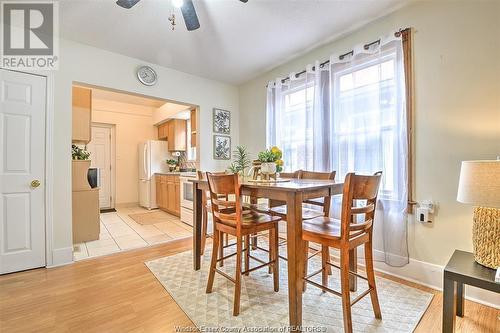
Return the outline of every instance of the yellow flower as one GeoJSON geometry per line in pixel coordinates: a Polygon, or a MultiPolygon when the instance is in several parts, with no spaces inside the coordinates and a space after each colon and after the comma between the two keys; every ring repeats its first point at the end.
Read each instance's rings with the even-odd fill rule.
{"type": "Polygon", "coordinates": [[[277,166],[283,166],[284,163],[283,160],[279,159],[281,160],[277,160],[276,162],[277,166]]]}
{"type": "Polygon", "coordinates": [[[282,151],[276,146],[274,146],[271,148],[271,152],[277,156],[279,160],[280,158],[281,160],[282,155],[282,151]]]}

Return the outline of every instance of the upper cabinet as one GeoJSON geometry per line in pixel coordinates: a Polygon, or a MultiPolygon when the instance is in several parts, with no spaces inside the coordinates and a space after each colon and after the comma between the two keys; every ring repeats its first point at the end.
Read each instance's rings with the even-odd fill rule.
{"type": "Polygon", "coordinates": [[[72,142],[87,144],[91,139],[91,120],[92,98],[92,93],[91,89],[73,86],[72,89],[72,142]]]}
{"type": "Polygon", "coordinates": [[[191,133],[188,133],[188,135],[191,135],[191,146],[192,148],[196,147],[196,138],[197,134],[196,119],[196,109],[192,109],[190,112],[190,121],[191,133]]]}
{"type": "Polygon", "coordinates": [[[186,140],[187,130],[186,121],[181,119],[172,119],[158,126],[158,140],[168,140],[168,151],[186,151],[186,146],[187,138],[186,140]]]}

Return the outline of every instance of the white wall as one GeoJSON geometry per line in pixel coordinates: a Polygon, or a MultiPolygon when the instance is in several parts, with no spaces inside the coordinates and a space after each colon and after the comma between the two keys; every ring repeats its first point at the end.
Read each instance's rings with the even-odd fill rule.
{"type": "Polygon", "coordinates": [[[414,43],[415,81],[415,133],[416,147],[415,158],[416,196],[417,200],[432,199],[439,203],[439,209],[433,225],[426,225],[410,222],[409,242],[411,258],[426,263],[441,265],[445,264],[455,249],[472,251],[472,207],[456,202],[456,198],[460,161],[474,159],[494,159],[500,152],[500,2],[425,1],[420,1],[403,8],[360,29],[338,40],[314,50],[240,86],[240,144],[246,145],[254,155],[265,147],[265,85],[269,80],[287,76],[289,72],[302,70],[306,64],[326,60],[334,52],[348,52],[354,45],[375,40],[380,36],[405,27],[415,27],[414,43]]]}
{"type": "MultiPolygon", "coordinates": [[[[211,116],[213,106],[233,111],[232,136],[233,146],[238,144],[239,123],[238,100],[238,91],[236,87],[152,64],[136,59],[66,40],[60,40],[60,69],[54,72],[54,138],[53,163],[54,167],[53,194],[54,209],[52,234],[53,238],[53,248],[58,257],[72,258],[69,253],[72,249],[71,206],[71,90],[72,82],[77,82],[116,89],[159,98],[199,105],[200,109],[199,125],[200,141],[199,146],[200,168],[213,170],[225,168],[228,163],[212,160],[212,141],[211,116]],[[137,82],[135,71],[138,65],[151,65],[157,72],[159,77],[157,85],[149,88],[137,82]]],[[[55,260],[53,265],[63,263],[55,260]]]]}
{"type": "Polygon", "coordinates": [[[116,176],[116,196],[114,200],[116,204],[125,204],[138,203],[139,182],[138,159],[138,144],[145,141],[157,139],[157,129],[153,125],[153,114],[156,110],[156,108],[140,106],[132,104],[93,99],[92,104],[92,122],[111,124],[115,125],[115,136],[116,162],[115,166],[116,176]]]}

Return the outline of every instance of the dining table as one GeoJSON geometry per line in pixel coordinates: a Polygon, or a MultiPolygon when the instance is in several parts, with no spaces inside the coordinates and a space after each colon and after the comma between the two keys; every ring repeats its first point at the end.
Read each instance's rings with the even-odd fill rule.
{"type": "MultiPolygon", "coordinates": [[[[287,208],[286,223],[287,227],[286,234],[287,239],[288,267],[289,323],[292,330],[302,330],[302,301],[304,266],[304,243],[302,239],[302,205],[304,201],[341,194],[343,189],[343,183],[330,180],[291,179],[286,181],[268,182],[257,182],[249,180],[242,180],[240,184],[241,188],[241,194],[253,198],[264,198],[286,202],[287,208]]],[[[207,180],[192,179],[193,187],[194,214],[193,237],[193,270],[199,270],[201,265],[201,252],[203,196],[203,191],[209,191],[207,180]]],[[[352,253],[351,270],[356,271],[356,262],[355,253],[352,253]]],[[[351,290],[355,289],[355,279],[351,279],[351,290]]]]}

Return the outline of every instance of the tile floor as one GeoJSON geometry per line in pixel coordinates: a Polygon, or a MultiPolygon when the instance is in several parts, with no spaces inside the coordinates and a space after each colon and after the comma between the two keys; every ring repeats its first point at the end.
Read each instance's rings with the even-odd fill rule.
{"type": "Polygon", "coordinates": [[[100,214],[100,220],[101,226],[99,239],[98,240],[75,244],[73,256],[75,261],[109,254],[131,249],[145,247],[160,243],[167,242],[171,240],[188,237],[192,235],[192,227],[180,221],[178,217],[171,215],[171,219],[167,222],[150,225],[142,225],[137,223],[129,217],[129,214],[147,212],[146,209],[139,207],[117,209],[117,212],[107,213],[100,214]]]}

